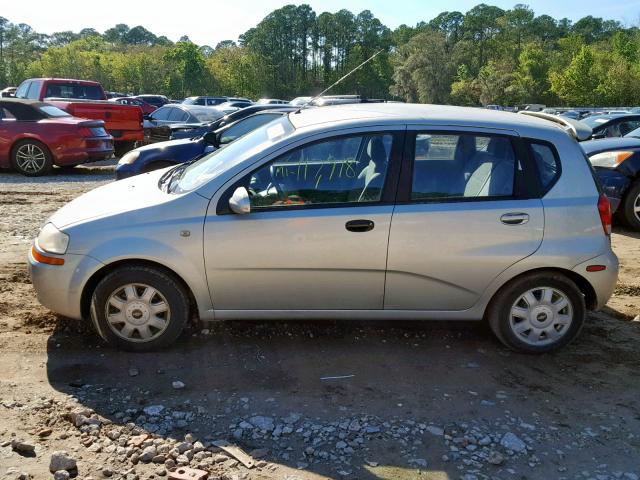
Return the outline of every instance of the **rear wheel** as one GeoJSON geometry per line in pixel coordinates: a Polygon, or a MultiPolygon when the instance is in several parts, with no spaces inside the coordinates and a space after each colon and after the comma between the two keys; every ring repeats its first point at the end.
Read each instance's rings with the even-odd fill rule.
{"type": "Polygon", "coordinates": [[[586,316],[586,308],[583,295],[573,281],[561,274],[554,272],[541,272],[526,275],[515,280],[500,290],[493,299],[487,312],[490,325],[499,340],[511,349],[526,353],[543,353],[556,350],[571,342],[581,332],[586,316]]]}
{"type": "Polygon", "coordinates": [[[150,351],[168,346],[177,339],[187,323],[189,312],[189,300],[184,288],[174,277],[159,269],[141,266],[126,266],[114,270],[99,282],[92,297],[91,306],[91,318],[95,328],[103,339],[116,348],[132,351],[150,351]]]}
{"type": "Polygon", "coordinates": [[[621,217],[626,225],[636,231],[640,231],[640,179],[637,179],[630,187],[627,191],[619,208],[621,217]]]}
{"type": "Polygon", "coordinates": [[[14,169],[26,176],[39,176],[44,175],[50,172],[53,166],[52,156],[47,146],[41,142],[31,139],[26,139],[16,143],[12,150],[11,157],[11,162],[14,169]]]}

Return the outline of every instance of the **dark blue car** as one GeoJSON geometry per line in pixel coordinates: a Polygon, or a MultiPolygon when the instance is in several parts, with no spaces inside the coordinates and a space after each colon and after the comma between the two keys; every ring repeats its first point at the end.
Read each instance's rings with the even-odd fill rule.
{"type": "Polygon", "coordinates": [[[602,186],[612,205],[612,209],[620,220],[633,230],[640,231],[640,139],[633,136],[636,132],[640,137],[640,128],[638,131],[629,133],[626,137],[611,138],[587,141],[580,144],[587,155],[598,176],[602,186]]]}
{"type": "Polygon", "coordinates": [[[207,132],[200,136],[191,138],[166,141],[140,147],[129,152],[120,159],[116,167],[116,180],[121,179],[182,163],[203,156],[228,143],[279,117],[287,114],[295,109],[295,107],[274,106],[263,110],[224,126],[212,132],[207,132]]]}

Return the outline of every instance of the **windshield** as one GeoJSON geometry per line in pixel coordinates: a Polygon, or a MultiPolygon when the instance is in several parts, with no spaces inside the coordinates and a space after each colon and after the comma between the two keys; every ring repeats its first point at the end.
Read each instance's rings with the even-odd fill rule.
{"type": "Polygon", "coordinates": [[[640,138],[640,128],[636,128],[638,129],[633,130],[627,134],[623,136],[626,136],[624,137],[640,138]]]}
{"type": "Polygon", "coordinates": [[[277,141],[289,135],[295,130],[288,117],[284,116],[280,119],[269,123],[260,127],[239,139],[187,166],[172,191],[176,193],[184,193],[195,189],[250,157],[265,149],[277,141]]]}
{"type": "Polygon", "coordinates": [[[614,117],[608,116],[590,116],[592,117],[587,117],[582,119],[581,121],[586,124],[592,128],[607,122],[611,120],[614,117]]]}

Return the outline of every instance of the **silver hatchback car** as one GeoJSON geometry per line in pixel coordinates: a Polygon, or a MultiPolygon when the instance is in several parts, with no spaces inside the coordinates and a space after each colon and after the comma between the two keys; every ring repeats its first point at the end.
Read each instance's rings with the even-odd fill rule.
{"type": "Polygon", "coordinates": [[[150,173],[97,188],[62,207],[44,224],[29,255],[32,277],[41,304],[71,318],[89,318],[102,338],[118,348],[141,351],[170,345],[194,315],[205,321],[232,319],[405,319],[486,320],[502,343],[518,351],[537,353],[557,349],[576,337],[584,323],[587,309],[601,308],[613,293],[619,264],[610,246],[611,215],[607,198],[601,194],[589,164],[575,140],[561,127],[543,119],[480,109],[408,104],[355,104],[293,112],[192,163],[150,173]]]}

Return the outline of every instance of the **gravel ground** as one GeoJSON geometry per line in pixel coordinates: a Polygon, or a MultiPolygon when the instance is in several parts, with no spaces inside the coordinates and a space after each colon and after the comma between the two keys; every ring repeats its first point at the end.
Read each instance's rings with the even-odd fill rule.
{"type": "Polygon", "coordinates": [[[209,479],[304,479],[327,478],[364,479],[638,479],[640,475],[640,351],[640,235],[616,228],[612,240],[622,266],[617,292],[603,312],[592,314],[579,340],[555,355],[535,356],[515,355],[498,344],[483,324],[391,322],[227,322],[189,331],[174,347],[160,353],[130,354],[107,349],[85,324],[58,317],[37,304],[24,261],[29,244],[45,218],[71,198],[112,180],[112,164],[84,166],[41,179],[29,179],[10,173],[0,173],[0,433],[0,478],[116,478],[133,479],[168,478],[173,469],[189,467],[209,472],[209,479]]]}

